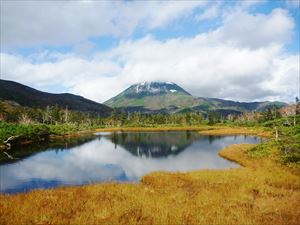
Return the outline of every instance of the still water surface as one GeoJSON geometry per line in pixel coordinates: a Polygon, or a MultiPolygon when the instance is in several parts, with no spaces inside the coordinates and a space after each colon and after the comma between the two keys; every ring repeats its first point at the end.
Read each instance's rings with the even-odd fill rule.
{"type": "Polygon", "coordinates": [[[52,188],[57,186],[70,185],[81,185],[91,183],[110,181],[137,181],[144,175],[153,171],[186,171],[202,169],[216,169],[237,167],[238,165],[222,158],[218,154],[219,150],[231,144],[246,143],[257,143],[261,141],[260,138],[249,136],[204,136],[200,135],[196,132],[185,131],[181,132],[128,132],[106,133],[98,133],[91,137],[66,141],[55,145],[35,146],[35,149],[30,149],[31,155],[27,156],[21,160],[0,164],[0,192],[5,193],[11,193],[24,192],[38,188],[52,188]]]}

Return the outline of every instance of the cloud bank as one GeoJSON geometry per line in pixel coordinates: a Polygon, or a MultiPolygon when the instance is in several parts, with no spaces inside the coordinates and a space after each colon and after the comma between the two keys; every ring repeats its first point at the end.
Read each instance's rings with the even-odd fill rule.
{"type": "MultiPolygon", "coordinates": [[[[295,21],[288,11],[280,8],[274,9],[269,14],[251,13],[243,7],[236,7],[223,12],[221,26],[211,30],[189,37],[170,38],[162,41],[153,35],[149,34],[137,39],[122,37],[118,45],[108,50],[94,53],[88,57],[73,52],[65,53],[48,50],[26,56],[10,53],[1,52],[1,73],[4,79],[15,80],[50,92],[52,86],[58,86],[69,92],[75,93],[99,102],[103,102],[117,94],[133,83],[158,80],[175,82],[195,96],[214,97],[245,101],[268,100],[278,100],[292,102],[297,95],[297,87],[299,71],[299,54],[290,54],[286,52],[285,46],[293,36],[295,21]]],[[[136,2],[119,2],[113,3],[114,7],[122,7],[121,13],[116,16],[112,3],[102,6],[103,14],[89,10],[95,2],[86,2],[86,13],[75,18],[76,12],[84,12],[85,8],[77,10],[77,3],[71,11],[67,6],[66,15],[58,15],[57,21],[52,17],[50,21],[40,12],[34,15],[35,19],[41,19],[42,23],[29,28],[9,29],[8,27],[22,26],[21,21],[6,20],[4,29],[9,31],[4,36],[6,46],[49,43],[56,44],[77,42],[101,33],[109,33],[113,35],[128,35],[141,25],[144,29],[149,30],[165,26],[192,12],[195,8],[205,6],[206,2],[195,2],[170,4],[166,2],[155,2],[150,6],[136,2]],[[40,26],[47,27],[47,23],[56,24],[61,23],[56,27],[51,27],[48,33],[57,32],[56,36],[50,35],[47,40],[47,33],[40,26]],[[16,35],[25,35],[29,32],[36,32],[32,37],[11,38],[16,35]],[[79,25],[84,28],[82,32],[74,26],[79,25]],[[105,19],[100,20],[99,14],[105,19]],[[160,10],[165,13],[156,13],[160,10]]],[[[202,16],[195,17],[201,27],[201,21],[215,18],[219,13],[220,7],[209,6],[202,16]]],[[[63,2],[49,8],[49,12],[58,10],[54,7],[65,7],[67,3],[63,2]]],[[[35,11],[32,7],[26,6],[22,16],[35,11]]],[[[6,13],[10,12],[10,8],[6,7],[6,13]]]]}
{"type": "Polygon", "coordinates": [[[131,34],[138,28],[149,30],[162,27],[190,13],[195,9],[206,5],[207,1],[192,1],[188,2],[174,1],[153,1],[149,2],[139,1],[50,1],[21,1],[17,2],[9,1],[5,1],[1,3],[1,37],[2,45],[8,47],[28,47],[42,45],[52,45],[73,44],[87,39],[93,37],[98,37],[102,35],[112,35],[118,37],[127,37],[131,34]]]}

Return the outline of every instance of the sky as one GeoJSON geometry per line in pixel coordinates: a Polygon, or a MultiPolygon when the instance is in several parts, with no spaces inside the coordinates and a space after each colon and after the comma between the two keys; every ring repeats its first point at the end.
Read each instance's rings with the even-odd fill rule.
{"type": "Polygon", "coordinates": [[[16,81],[43,91],[55,93],[71,93],[83,96],[98,102],[103,102],[116,95],[133,84],[146,81],[165,81],[174,82],[195,96],[212,97],[242,101],[277,101],[293,102],[296,96],[299,96],[300,51],[299,47],[300,9],[300,0],[277,0],[183,1],[93,1],[89,0],[77,1],[28,1],[1,0],[0,36],[0,69],[1,79],[16,81]]]}

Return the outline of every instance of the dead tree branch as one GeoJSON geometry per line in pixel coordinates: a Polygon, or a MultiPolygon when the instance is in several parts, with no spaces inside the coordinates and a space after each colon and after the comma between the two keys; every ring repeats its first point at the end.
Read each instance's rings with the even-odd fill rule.
{"type": "Polygon", "coordinates": [[[11,141],[21,136],[19,135],[15,136],[12,136],[8,138],[8,139],[3,142],[5,144],[7,144],[11,141]]]}
{"type": "Polygon", "coordinates": [[[6,152],[4,151],[3,153],[10,159],[19,159],[12,156],[6,152]]]}

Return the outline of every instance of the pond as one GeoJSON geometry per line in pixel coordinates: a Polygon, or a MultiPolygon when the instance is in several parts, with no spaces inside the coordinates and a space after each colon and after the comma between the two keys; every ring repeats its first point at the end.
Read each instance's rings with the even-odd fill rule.
{"type": "Polygon", "coordinates": [[[204,136],[192,131],[168,132],[128,132],[98,133],[92,136],[76,139],[65,140],[58,143],[52,143],[18,149],[10,150],[10,154],[21,159],[0,164],[0,193],[12,193],[25,192],[33,189],[42,188],[53,188],[58,186],[75,185],[113,181],[124,182],[138,182],[141,177],[146,174],[153,171],[187,171],[203,169],[214,169],[233,168],[239,165],[219,157],[218,153],[221,149],[231,144],[246,143],[257,143],[261,141],[260,138],[249,136],[204,136]]]}

